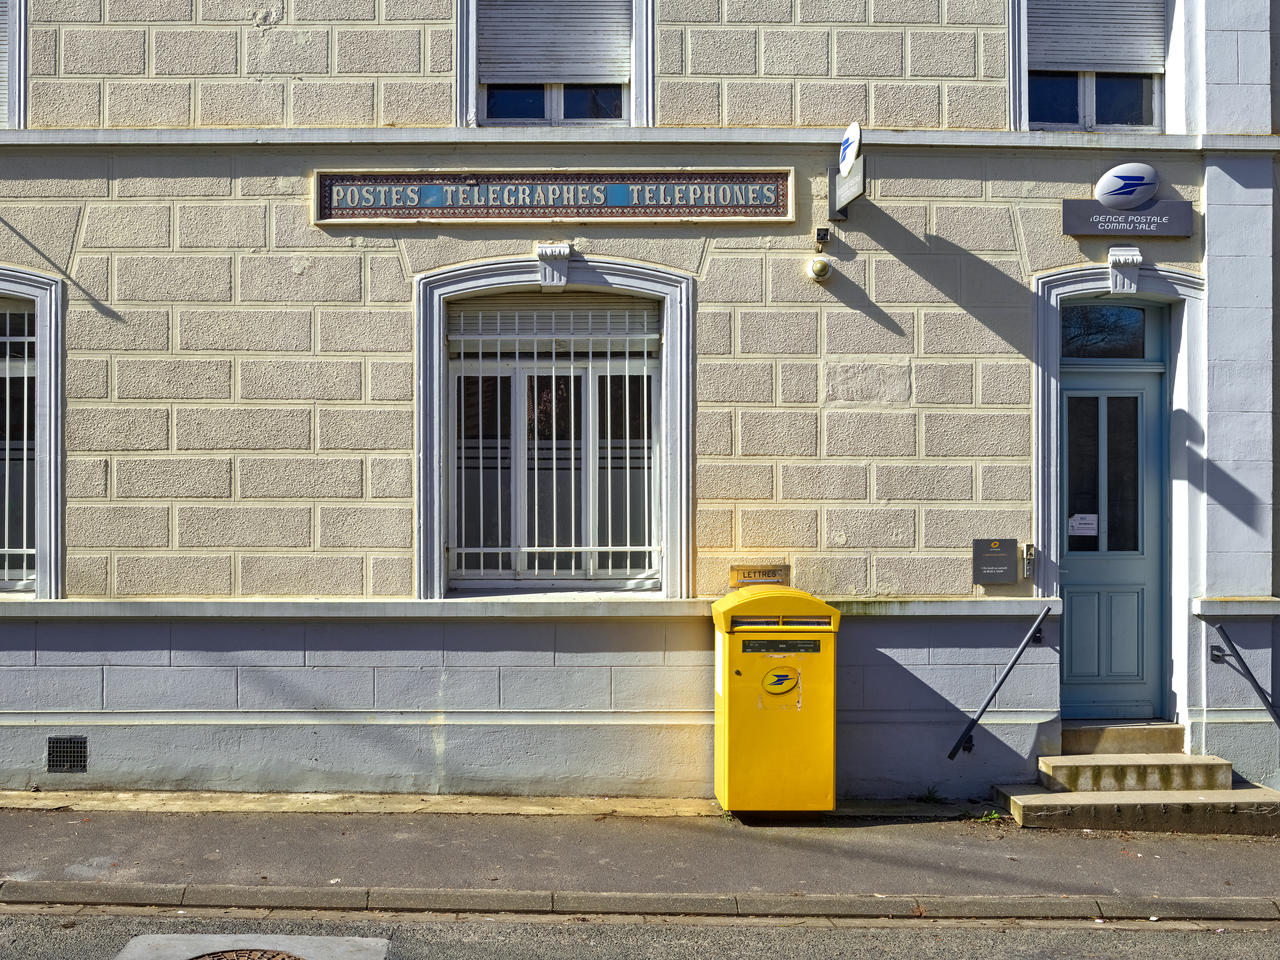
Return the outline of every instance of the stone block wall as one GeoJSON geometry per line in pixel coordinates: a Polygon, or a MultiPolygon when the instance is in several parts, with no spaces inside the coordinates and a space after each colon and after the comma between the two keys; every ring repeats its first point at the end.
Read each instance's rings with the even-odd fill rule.
{"type": "Polygon", "coordinates": [[[879,128],[1008,129],[1006,2],[1002,0],[659,0],[657,68],[658,125],[680,126],[844,127],[853,120],[879,128]]]}
{"type": "MultiPolygon", "coordinates": [[[[734,560],[791,562],[797,585],[826,596],[969,595],[969,540],[987,535],[1029,539],[1031,527],[1031,361],[1035,322],[1029,287],[1037,270],[1105,259],[1109,241],[1061,237],[1059,197],[1087,195],[1110,158],[1063,151],[1032,161],[972,150],[880,151],[868,157],[870,197],[858,200],[827,250],[837,269],[824,285],[805,277],[815,224],[826,223],[826,149],[793,150],[797,171],[797,220],[790,224],[540,224],[316,228],[308,222],[307,172],[315,166],[357,167],[369,160],[339,151],[14,153],[0,183],[0,261],[67,275],[66,579],[71,596],[414,596],[415,543],[413,275],[485,257],[531,255],[538,241],[567,240],[579,254],[640,260],[694,275],[697,294],[697,593],[721,595],[734,560]]],[[[1198,197],[1199,167],[1191,160],[1157,157],[1170,196],[1198,197]]],[[[1145,256],[1194,269],[1201,256],[1199,239],[1142,242],[1145,256]]],[[[550,147],[529,162],[547,166],[622,165],[609,147],[587,162],[571,147],[550,147]]],[[[378,165],[412,167],[420,161],[408,149],[379,151],[378,165]]],[[[711,146],[682,154],[691,166],[715,166],[722,158],[711,146]]],[[[777,164],[768,147],[742,152],[748,167],[777,164]]],[[[478,147],[455,158],[460,168],[483,165],[488,152],[478,147]]]]}
{"type": "Polygon", "coordinates": [[[447,126],[454,123],[454,0],[267,0],[239,3],[232,0],[32,0],[30,6],[29,127],[40,128],[447,126]]]}
{"type": "MultiPolygon", "coordinates": [[[[971,584],[971,540],[986,537],[1032,540],[1032,388],[1036,309],[1031,287],[1036,272],[1106,259],[1111,240],[1062,237],[1060,197],[1087,197],[1110,160],[1065,152],[1036,161],[935,149],[926,154],[879,150],[867,156],[869,196],[855,202],[825,251],[836,269],[824,285],[808,280],[804,266],[813,255],[812,229],[782,236],[722,235],[714,239],[698,285],[697,593],[713,597],[726,592],[731,563],[790,562],[795,585],[823,596],[1025,595],[1032,585],[978,588],[971,584]]],[[[1147,258],[1196,272],[1202,244],[1196,240],[1142,240],[1140,247],[1147,258]]],[[[1198,197],[1199,168],[1181,159],[1157,159],[1169,199],[1198,197]]],[[[814,177],[800,223],[825,224],[825,179],[814,177]]]]}
{"type": "MultiPolygon", "coordinates": [[[[451,0],[266,0],[238,3],[228,0],[32,0],[30,13],[29,126],[36,128],[451,126],[455,121],[455,2],[451,0]]],[[[883,128],[1008,129],[1006,2],[1002,0],[658,0],[656,70],[659,126],[845,126],[851,119],[883,128]]]]}

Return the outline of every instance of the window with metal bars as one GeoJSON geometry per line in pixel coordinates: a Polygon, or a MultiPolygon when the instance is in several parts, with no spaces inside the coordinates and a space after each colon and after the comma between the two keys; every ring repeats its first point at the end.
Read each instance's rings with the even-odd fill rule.
{"type": "Polygon", "coordinates": [[[658,477],[660,312],[655,302],[625,297],[560,295],[552,297],[503,296],[455,302],[448,315],[451,452],[447,556],[452,587],[459,588],[524,583],[658,587],[662,545],[658,477]]]}
{"type": "Polygon", "coordinates": [[[3,542],[0,546],[0,589],[33,589],[36,573],[35,443],[36,437],[36,399],[35,314],[29,311],[0,308],[0,340],[5,350],[0,366],[5,414],[1,421],[3,432],[3,542]]]}

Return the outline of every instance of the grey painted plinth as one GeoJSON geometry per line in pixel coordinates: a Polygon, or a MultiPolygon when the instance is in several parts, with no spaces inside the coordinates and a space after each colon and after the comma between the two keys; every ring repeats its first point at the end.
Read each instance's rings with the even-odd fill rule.
{"type": "MultiPolygon", "coordinates": [[[[431,621],[158,619],[14,621],[0,635],[0,788],[513,794],[517,795],[710,797],[713,771],[713,634],[706,620],[642,618],[598,622],[557,618],[431,621]],[[89,759],[85,774],[46,773],[47,737],[86,735],[89,759]]],[[[1034,618],[987,616],[850,616],[837,639],[837,792],[840,797],[897,798],[927,793],[962,799],[986,796],[994,783],[1033,781],[1036,757],[1059,749],[1057,625],[1050,621],[1043,644],[1029,648],[974,734],[974,750],[948,762],[947,751],[988,692],[1034,618]]]]}
{"type": "Polygon", "coordinates": [[[294,955],[303,960],[385,960],[389,943],[384,939],[362,938],[293,936],[260,936],[239,934],[235,935],[151,935],[134,937],[114,960],[188,960],[210,953],[240,949],[273,950],[294,955]]]}

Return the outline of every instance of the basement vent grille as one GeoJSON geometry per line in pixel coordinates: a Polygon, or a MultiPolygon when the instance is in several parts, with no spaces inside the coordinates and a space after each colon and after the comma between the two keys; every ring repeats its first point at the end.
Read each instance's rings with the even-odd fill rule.
{"type": "Polygon", "coordinates": [[[88,756],[87,736],[52,736],[47,739],[47,773],[86,773],[88,756]]]}

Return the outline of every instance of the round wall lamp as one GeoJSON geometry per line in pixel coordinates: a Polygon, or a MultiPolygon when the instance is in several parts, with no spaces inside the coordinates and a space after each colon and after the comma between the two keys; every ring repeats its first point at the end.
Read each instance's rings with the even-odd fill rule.
{"type": "Polygon", "coordinates": [[[831,261],[826,256],[817,256],[808,261],[806,265],[806,273],[811,280],[821,283],[825,281],[833,274],[833,269],[831,261]]]}

